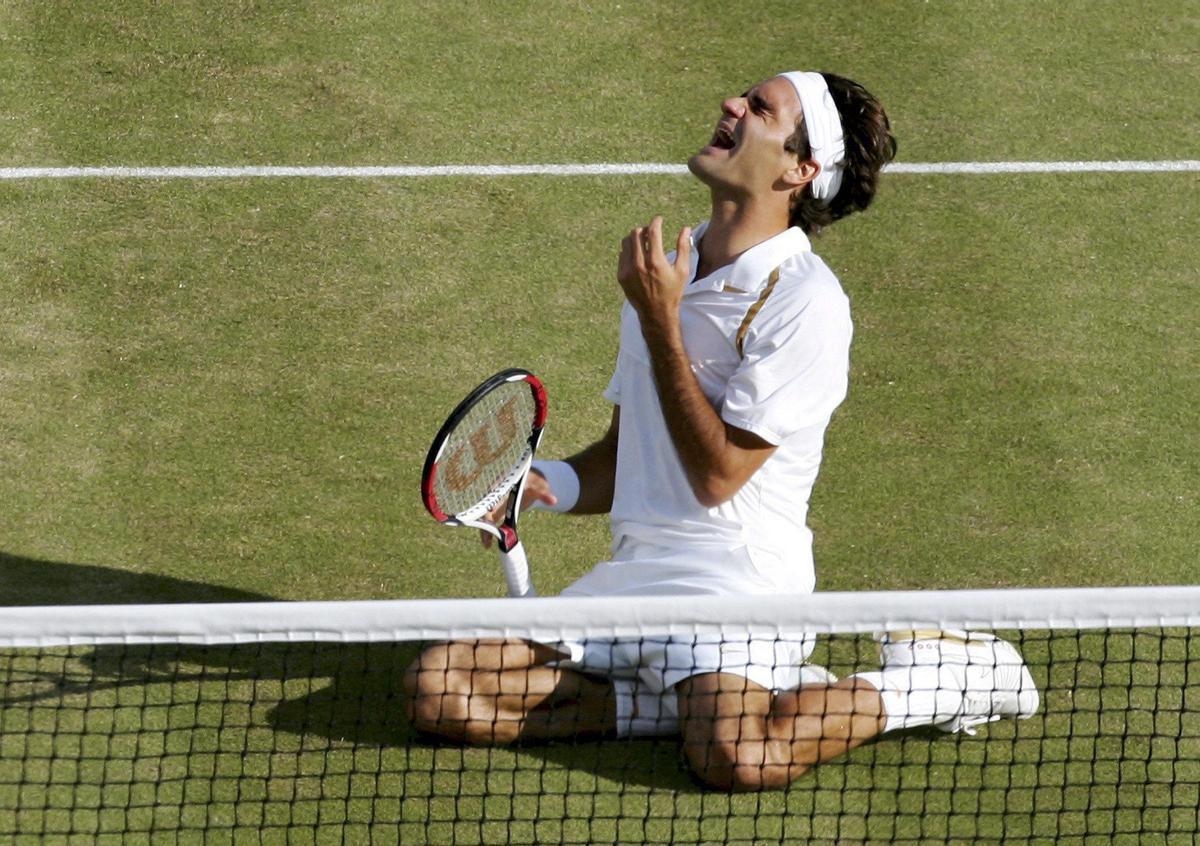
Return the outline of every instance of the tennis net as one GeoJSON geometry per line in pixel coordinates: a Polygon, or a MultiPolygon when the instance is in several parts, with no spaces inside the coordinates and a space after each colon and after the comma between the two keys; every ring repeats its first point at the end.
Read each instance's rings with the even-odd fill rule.
{"type": "MultiPolygon", "coordinates": [[[[1200,587],[824,594],[808,596],[486,600],[12,608],[0,610],[0,841],[18,843],[823,843],[1195,843],[1200,825],[1200,587]],[[783,787],[739,794],[699,780],[696,760],[676,735],[575,738],[474,747],[418,732],[410,725],[413,662],[430,643],[498,638],[594,645],[608,638],[651,655],[651,644],[767,643],[772,656],[799,631],[816,637],[801,691],[823,685],[817,666],[839,677],[880,669],[879,632],[950,630],[994,632],[1020,651],[1038,695],[1035,714],[978,726],[977,736],[922,727],[890,731],[812,768],[783,787]]],[[[669,671],[675,651],[654,652],[669,671]]],[[[564,699],[559,725],[573,711],[564,699]]],[[[753,740],[743,726],[733,740],[753,740]]]]}

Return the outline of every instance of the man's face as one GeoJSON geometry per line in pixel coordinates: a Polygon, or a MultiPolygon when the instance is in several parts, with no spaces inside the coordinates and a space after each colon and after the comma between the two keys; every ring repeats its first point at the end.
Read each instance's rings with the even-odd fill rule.
{"type": "Polygon", "coordinates": [[[796,156],[783,148],[787,140],[794,132],[802,111],[799,99],[791,83],[783,77],[776,77],[756,85],[740,96],[727,99],[722,104],[722,114],[711,141],[689,159],[688,166],[692,173],[711,187],[735,195],[748,196],[775,189],[781,176],[797,164],[796,156]]]}

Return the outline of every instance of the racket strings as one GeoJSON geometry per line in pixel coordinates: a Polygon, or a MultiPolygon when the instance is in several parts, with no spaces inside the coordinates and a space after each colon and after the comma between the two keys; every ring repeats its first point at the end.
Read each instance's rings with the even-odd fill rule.
{"type": "Polygon", "coordinates": [[[518,464],[505,476],[475,505],[453,515],[459,520],[475,520],[489,513],[506,498],[511,490],[525,473],[534,453],[531,449],[526,449],[518,464]]]}
{"type": "Polygon", "coordinates": [[[526,382],[504,383],[483,396],[468,410],[448,437],[440,458],[434,488],[437,501],[446,513],[472,520],[491,510],[500,503],[525,470],[532,456],[530,438],[536,413],[536,403],[526,382]]]}

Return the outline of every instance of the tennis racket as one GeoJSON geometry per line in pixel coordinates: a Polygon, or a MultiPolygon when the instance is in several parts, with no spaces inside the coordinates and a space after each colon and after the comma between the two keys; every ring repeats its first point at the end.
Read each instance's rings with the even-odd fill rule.
{"type": "Polygon", "coordinates": [[[510,597],[535,596],[525,551],[517,535],[520,505],[528,473],[547,417],[547,396],[542,383],[532,374],[522,369],[509,369],[492,376],[472,391],[453,411],[433,441],[424,466],[421,489],[425,507],[434,518],[445,525],[475,527],[496,537],[510,597]],[[483,519],[508,498],[504,521],[498,527],[483,519]]]}

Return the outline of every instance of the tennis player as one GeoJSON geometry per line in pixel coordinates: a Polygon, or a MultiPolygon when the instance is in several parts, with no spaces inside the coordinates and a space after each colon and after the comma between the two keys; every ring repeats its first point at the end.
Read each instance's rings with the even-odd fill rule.
{"type": "MultiPolygon", "coordinates": [[[[613,405],[611,424],[602,439],[566,461],[534,462],[525,503],[560,512],[612,514],[613,554],[563,592],[575,596],[799,593],[814,589],[812,537],[805,518],[830,417],[846,395],[852,325],[847,298],[834,274],[811,249],[810,235],[873,202],[882,167],[893,158],[897,146],[881,103],[860,85],[832,74],[791,71],[764,81],[725,101],[711,141],[689,159],[689,170],[711,190],[710,220],[679,232],[674,251],[665,251],[662,217],[630,232],[621,245],[617,276],[625,295],[616,368],[605,394],[613,405]]],[[[798,631],[791,639],[737,642],[670,638],[547,644],[518,641],[442,643],[426,648],[406,674],[409,714],[417,728],[463,742],[484,744],[582,735],[681,734],[687,761],[699,779],[718,788],[743,790],[781,787],[817,764],[889,730],[932,724],[954,732],[1005,716],[1030,716],[1039,696],[1014,647],[989,635],[961,632],[881,636],[882,669],[839,679],[809,662],[813,639],[798,631]]]]}

